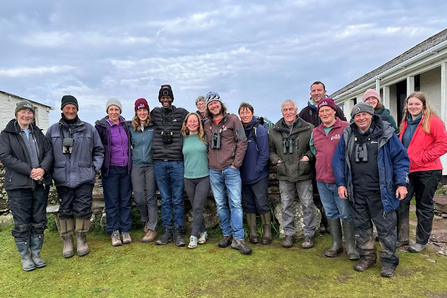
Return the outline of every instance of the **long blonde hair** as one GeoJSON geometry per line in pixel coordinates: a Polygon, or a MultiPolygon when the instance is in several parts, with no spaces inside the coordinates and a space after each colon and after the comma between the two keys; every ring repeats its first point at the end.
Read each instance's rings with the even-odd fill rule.
{"type": "Polygon", "coordinates": [[[199,124],[198,130],[198,134],[199,138],[203,143],[207,145],[207,143],[205,139],[205,134],[200,117],[197,113],[193,112],[195,113],[188,113],[183,122],[181,130],[181,134],[186,137],[190,134],[189,130],[186,126],[187,120],[188,122],[189,117],[193,115],[196,116],[199,124]]]}
{"type": "Polygon", "coordinates": [[[149,125],[151,120],[150,113],[149,109],[147,119],[143,122],[141,122],[137,115],[137,111],[136,111],[134,116],[132,119],[132,127],[134,131],[141,131],[141,125],[145,126],[144,127],[149,125]]]}
{"type": "Polygon", "coordinates": [[[409,115],[408,106],[408,100],[413,97],[417,98],[418,99],[422,102],[423,106],[422,113],[423,117],[421,127],[422,125],[423,130],[428,134],[430,134],[430,121],[431,117],[437,117],[439,118],[437,114],[431,109],[427,101],[425,94],[423,92],[417,91],[419,92],[414,92],[409,95],[406,99],[405,101],[405,105],[403,111],[403,117],[399,127],[399,131],[402,133],[403,128],[403,124],[406,120],[407,116],[409,115]]]}

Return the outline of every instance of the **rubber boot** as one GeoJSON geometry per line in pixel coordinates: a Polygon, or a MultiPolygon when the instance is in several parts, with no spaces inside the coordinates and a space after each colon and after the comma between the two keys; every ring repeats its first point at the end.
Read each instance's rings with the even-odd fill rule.
{"type": "Polygon", "coordinates": [[[247,213],[246,216],[248,226],[249,230],[249,240],[251,244],[258,244],[259,242],[259,238],[257,233],[256,222],[256,214],[254,213],[247,213]]]}
{"type": "Polygon", "coordinates": [[[326,219],[328,220],[328,224],[329,232],[332,238],[332,246],[330,249],[326,250],[324,254],[325,254],[326,257],[335,257],[340,253],[343,251],[342,238],[342,233],[340,219],[336,218],[338,219],[326,219]]]}
{"type": "Polygon", "coordinates": [[[30,242],[30,248],[32,260],[37,268],[41,268],[46,266],[46,262],[42,259],[40,257],[40,252],[42,248],[44,239],[44,235],[42,234],[38,234],[40,235],[31,235],[30,242]]]}
{"type": "Polygon", "coordinates": [[[89,231],[90,227],[90,219],[76,219],[76,229],[77,249],[77,255],[81,257],[86,255],[89,253],[89,249],[86,238],[87,232],[89,231]]]}
{"type": "Polygon", "coordinates": [[[397,209],[397,239],[396,248],[398,248],[404,246],[409,245],[409,211],[407,210],[403,210],[406,209],[401,207],[397,209]]]}
{"type": "Polygon", "coordinates": [[[73,242],[74,220],[72,219],[60,219],[61,238],[63,245],[63,251],[62,253],[64,258],[71,258],[74,254],[73,242]]]}
{"type": "Polygon", "coordinates": [[[16,239],[15,241],[18,251],[22,258],[21,257],[21,261],[22,269],[25,271],[31,271],[35,269],[36,267],[33,261],[32,260],[31,253],[29,249],[30,243],[30,239],[26,239],[25,241],[16,239]]]}
{"type": "Polygon", "coordinates": [[[271,223],[271,219],[270,212],[268,212],[264,214],[261,214],[262,224],[263,231],[262,238],[261,240],[262,244],[267,245],[272,243],[271,223]]]}
{"type": "Polygon", "coordinates": [[[355,240],[354,225],[352,221],[348,222],[349,221],[343,221],[343,232],[345,240],[345,244],[349,260],[358,260],[360,257],[358,252],[356,246],[355,240]]]}

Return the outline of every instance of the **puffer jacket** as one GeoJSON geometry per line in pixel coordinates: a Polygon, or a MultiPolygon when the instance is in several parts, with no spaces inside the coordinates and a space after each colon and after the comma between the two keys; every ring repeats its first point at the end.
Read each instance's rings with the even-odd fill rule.
{"type": "MultiPolygon", "coordinates": [[[[5,167],[5,178],[4,185],[6,190],[35,188],[36,182],[30,176],[32,170],[31,161],[27,147],[20,133],[21,129],[15,118],[9,122],[1,133],[0,138],[0,159],[5,167]]],[[[51,169],[53,161],[53,153],[50,145],[40,129],[34,124],[30,124],[30,137],[32,137],[37,145],[37,153],[40,168],[45,169],[45,174],[42,183],[45,185],[51,185],[51,169]]]]}
{"type": "Polygon", "coordinates": [[[181,134],[182,123],[188,112],[188,111],[183,108],[173,106],[170,108],[157,107],[151,110],[151,119],[154,126],[153,148],[153,160],[179,161],[183,160],[182,147],[183,138],[181,134]],[[162,135],[164,133],[171,133],[172,143],[164,143],[162,135]]]}
{"type": "Polygon", "coordinates": [[[104,149],[97,131],[91,124],[84,122],[79,119],[72,127],[68,126],[62,118],[58,123],[52,125],[47,131],[46,136],[52,146],[54,159],[54,166],[52,176],[56,186],[65,186],[71,188],[75,188],[82,184],[87,183],[95,184],[96,179],[95,175],[100,171],[104,158],[104,149]],[[74,143],[71,154],[63,154],[63,139],[66,137],[73,137],[74,143]]]}
{"type": "Polygon", "coordinates": [[[298,117],[297,117],[294,123],[291,133],[283,117],[270,129],[269,134],[270,161],[277,166],[277,179],[292,182],[301,181],[311,179],[313,175],[311,168],[310,162],[314,160],[314,156],[311,152],[309,144],[312,131],[314,127],[312,124],[298,117]],[[283,140],[288,138],[292,139],[294,141],[293,148],[293,153],[284,153],[283,144],[283,140]],[[299,161],[304,155],[308,157],[310,161],[299,161]],[[277,160],[281,160],[280,164],[277,160]]]}
{"type": "MultiPolygon", "coordinates": [[[[393,129],[388,122],[382,122],[379,116],[374,115],[373,119],[375,126],[371,134],[378,135],[378,152],[377,159],[379,174],[380,191],[383,207],[386,213],[396,210],[400,202],[396,195],[396,189],[400,186],[406,186],[409,169],[409,160],[405,148],[399,140],[393,129]]],[[[354,122],[344,129],[343,135],[335,151],[332,163],[335,180],[337,187],[344,186],[347,188],[349,200],[354,201],[354,195],[350,160],[355,144],[355,138],[354,129],[358,129],[354,122]]]]}
{"type": "Polygon", "coordinates": [[[215,170],[220,171],[232,166],[239,169],[242,164],[247,147],[247,141],[242,123],[235,114],[226,114],[217,125],[213,120],[209,119],[205,121],[204,129],[208,139],[209,145],[209,167],[215,170]],[[214,133],[220,133],[221,137],[221,149],[213,149],[212,144],[213,140],[212,135],[214,133]]]}

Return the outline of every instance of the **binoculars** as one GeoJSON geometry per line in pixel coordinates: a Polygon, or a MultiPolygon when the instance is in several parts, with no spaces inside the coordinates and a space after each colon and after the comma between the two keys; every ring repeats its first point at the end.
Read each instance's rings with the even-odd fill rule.
{"type": "Polygon", "coordinates": [[[217,133],[212,133],[212,137],[211,144],[210,148],[213,149],[220,149],[221,147],[221,133],[219,132],[217,133]]]}
{"type": "Polygon", "coordinates": [[[63,141],[63,154],[70,154],[72,153],[72,149],[74,144],[74,139],[72,138],[64,138],[63,141]]]}
{"type": "Polygon", "coordinates": [[[293,139],[292,139],[286,138],[288,139],[283,139],[283,153],[286,154],[288,153],[291,154],[293,153],[294,142],[295,143],[293,139]]]}
{"type": "Polygon", "coordinates": [[[367,162],[368,160],[368,155],[366,142],[365,144],[364,142],[361,146],[358,144],[355,145],[355,162],[361,162],[359,161],[367,162]]]}

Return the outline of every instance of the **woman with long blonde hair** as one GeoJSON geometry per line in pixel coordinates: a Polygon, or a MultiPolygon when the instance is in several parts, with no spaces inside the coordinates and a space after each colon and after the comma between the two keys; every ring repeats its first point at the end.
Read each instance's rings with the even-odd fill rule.
{"type": "Polygon", "coordinates": [[[414,92],[407,97],[404,109],[404,116],[400,125],[400,139],[407,150],[410,161],[410,168],[408,190],[407,196],[401,202],[398,209],[398,236],[397,247],[409,245],[409,207],[411,199],[415,194],[416,204],[416,213],[418,221],[416,231],[416,242],[407,248],[407,250],[414,253],[418,253],[425,249],[431,234],[434,211],[433,197],[442,176],[442,165],[439,158],[447,152],[447,134],[445,126],[442,121],[430,107],[427,101],[425,94],[421,92],[414,92]]]}
{"type": "Polygon", "coordinates": [[[189,243],[188,248],[192,249],[197,247],[197,244],[204,244],[207,238],[207,234],[203,212],[204,207],[206,203],[209,192],[210,186],[208,162],[208,144],[200,118],[197,113],[189,113],[184,119],[181,131],[183,138],[183,147],[182,151],[184,156],[184,186],[190,200],[193,211],[193,226],[189,243]],[[198,237],[200,231],[200,237],[198,237]]]}

